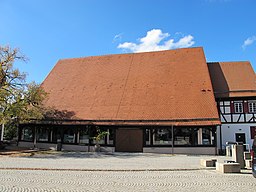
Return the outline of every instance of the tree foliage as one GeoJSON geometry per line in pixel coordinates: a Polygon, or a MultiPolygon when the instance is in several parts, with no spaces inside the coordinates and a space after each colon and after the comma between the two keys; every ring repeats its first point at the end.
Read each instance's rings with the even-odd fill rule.
{"type": "Polygon", "coordinates": [[[8,46],[2,47],[1,45],[0,47],[0,61],[1,65],[0,72],[0,86],[1,90],[5,90],[9,92],[13,89],[15,90],[19,90],[24,88],[23,87],[25,80],[26,76],[25,73],[20,73],[18,69],[13,69],[14,62],[18,60],[22,61],[26,61],[27,60],[26,57],[21,54],[20,53],[18,49],[12,49],[8,46]]]}
{"type": "Polygon", "coordinates": [[[14,63],[18,61],[26,61],[27,59],[20,53],[18,49],[12,49],[8,46],[2,47],[0,46],[0,101],[0,124],[6,124],[7,128],[6,133],[11,130],[12,134],[15,127],[16,123],[27,121],[30,119],[39,119],[43,118],[44,110],[42,103],[46,96],[45,91],[37,84],[33,82],[29,84],[26,83],[26,74],[21,72],[13,67],[14,63]]]}

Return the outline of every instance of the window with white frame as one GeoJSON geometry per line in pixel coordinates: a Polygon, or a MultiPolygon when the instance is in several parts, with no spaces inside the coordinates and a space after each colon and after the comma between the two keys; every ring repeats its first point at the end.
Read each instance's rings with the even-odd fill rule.
{"type": "Polygon", "coordinates": [[[234,102],[234,109],[235,113],[243,113],[243,103],[241,102],[234,102]]]}
{"type": "Polygon", "coordinates": [[[249,109],[249,113],[256,113],[256,101],[249,101],[248,103],[249,109]]]}

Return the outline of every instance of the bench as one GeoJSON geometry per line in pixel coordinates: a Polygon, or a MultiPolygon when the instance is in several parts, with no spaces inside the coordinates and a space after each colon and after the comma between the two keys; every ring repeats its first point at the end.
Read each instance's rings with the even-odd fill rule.
{"type": "Polygon", "coordinates": [[[216,162],[216,171],[223,173],[240,173],[241,170],[240,165],[239,163],[222,163],[216,162]]]}
{"type": "Polygon", "coordinates": [[[201,159],[200,161],[200,165],[206,167],[214,167],[217,165],[215,165],[217,160],[215,159],[201,159]]]}

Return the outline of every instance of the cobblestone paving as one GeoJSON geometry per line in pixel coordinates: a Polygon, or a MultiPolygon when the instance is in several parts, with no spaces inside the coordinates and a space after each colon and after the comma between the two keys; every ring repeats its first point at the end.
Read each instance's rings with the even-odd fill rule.
{"type": "Polygon", "coordinates": [[[176,191],[181,192],[185,191],[208,192],[218,191],[237,192],[256,192],[256,180],[249,171],[244,171],[239,174],[221,174],[212,169],[206,169],[199,166],[200,158],[209,159],[213,158],[221,162],[229,158],[218,156],[194,156],[178,155],[154,154],[136,154],[116,153],[112,154],[94,153],[64,152],[55,153],[51,152],[48,154],[36,154],[32,156],[20,157],[0,156],[0,192],[29,192],[74,191],[176,191]]]}
{"type": "Polygon", "coordinates": [[[200,158],[213,159],[218,159],[218,162],[222,162],[225,160],[231,158],[220,156],[195,156],[179,155],[157,154],[149,154],[145,153],[141,154],[133,153],[117,153],[111,154],[97,153],[75,152],[53,152],[49,154],[37,154],[32,156],[22,157],[0,157],[0,168],[36,168],[59,169],[69,169],[104,170],[130,170],[161,169],[167,169],[171,170],[176,169],[200,169],[200,158]]]}
{"type": "Polygon", "coordinates": [[[215,191],[240,192],[246,191],[247,192],[256,192],[256,179],[253,178],[251,174],[227,174],[223,175],[212,170],[178,171],[68,171],[56,171],[10,170],[0,170],[0,191],[19,191],[23,192],[32,191],[30,192],[39,191],[47,192],[46,191],[93,191],[180,191],[178,192],[188,191],[192,192],[197,191],[211,192],[215,191]]]}

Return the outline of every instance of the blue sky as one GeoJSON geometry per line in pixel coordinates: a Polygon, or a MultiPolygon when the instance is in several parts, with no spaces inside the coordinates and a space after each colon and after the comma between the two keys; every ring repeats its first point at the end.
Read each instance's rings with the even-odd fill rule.
{"type": "Polygon", "coordinates": [[[241,61],[246,60],[250,61],[256,72],[256,26],[255,22],[256,14],[256,0],[128,0],[124,1],[118,0],[0,0],[0,16],[1,20],[0,31],[0,46],[9,45],[14,48],[18,47],[30,60],[26,63],[17,63],[16,67],[23,71],[28,73],[28,81],[34,81],[41,83],[59,59],[100,55],[168,49],[183,47],[196,47],[203,46],[207,61],[241,61]]]}

